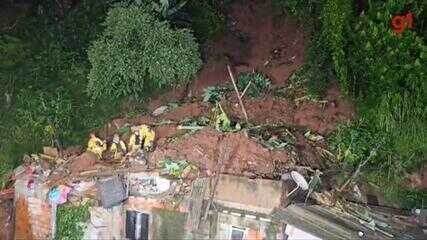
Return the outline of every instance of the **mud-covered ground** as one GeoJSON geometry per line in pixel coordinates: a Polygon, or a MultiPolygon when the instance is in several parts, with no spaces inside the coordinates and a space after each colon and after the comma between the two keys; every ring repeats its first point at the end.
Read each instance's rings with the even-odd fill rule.
{"type": "MultiPolygon", "coordinates": [[[[272,124],[288,126],[299,131],[294,132],[297,138],[294,144],[297,159],[289,157],[289,151],[269,149],[243,133],[221,133],[211,129],[204,129],[192,135],[179,138],[173,142],[167,141],[171,137],[182,135],[182,131],[177,131],[175,123],[155,127],[157,135],[157,147],[149,158],[151,167],[158,166],[159,162],[168,157],[177,160],[187,160],[205,170],[215,171],[218,158],[218,150],[222,144],[232,145],[233,155],[225,165],[223,172],[238,175],[272,178],[277,166],[297,164],[319,167],[320,155],[318,151],[302,134],[307,131],[327,135],[336,129],[337,124],[349,121],[354,117],[354,107],[352,103],[342,98],[337,87],[333,85],[327,92],[322,104],[308,100],[296,102],[291,98],[274,96],[273,92],[260,99],[254,100],[246,98],[244,100],[250,123],[254,125],[272,124]]],[[[309,36],[294,18],[286,17],[273,17],[270,1],[246,1],[245,5],[236,1],[229,9],[227,15],[229,30],[223,37],[213,42],[208,42],[202,46],[205,63],[197,78],[185,88],[175,89],[156,98],[147,104],[149,112],[172,101],[181,102],[179,107],[156,117],[146,116],[125,120],[121,119],[116,121],[137,124],[148,124],[168,120],[178,122],[188,118],[209,117],[215,106],[201,101],[204,88],[215,85],[224,85],[231,82],[226,65],[232,66],[234,73],[258,71],[268,76],[275,87],[288,86],[288,79],[304,62],[305,45],[309,36]]],[[[236,95],[232,91],[227,93],[221,104],[229,116],[236,120],[244,120],[236,95]]]]}

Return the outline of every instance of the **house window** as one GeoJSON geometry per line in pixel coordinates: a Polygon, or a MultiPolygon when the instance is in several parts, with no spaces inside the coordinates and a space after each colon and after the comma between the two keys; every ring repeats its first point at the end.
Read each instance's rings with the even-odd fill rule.
{"type": "Polygon", "coordinates": [[[244,238],[245,232],[245,228],[234,227],[234,225],[231,230],[231,235],[229,239],[232,240],[243,240],[244,238]]]}
{"type": "Polygon", "coordinates": [[[132,240],[148,240],[149,226],[149,215],[147,214],[135,211],[127,211],[126,214],[126,238],[132,240]]]}

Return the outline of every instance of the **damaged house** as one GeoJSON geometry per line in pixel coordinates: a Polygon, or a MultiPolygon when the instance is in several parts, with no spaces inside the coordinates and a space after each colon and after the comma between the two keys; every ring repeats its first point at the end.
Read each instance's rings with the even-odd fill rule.
{"type": "Polygon", "coordinates": [[[256,239],[422,239],[422,234],[408,222],[408,218],[395,213],[391,214],[375,214],[376,218],[370,222],[358,218],[332,207],[316,205],[295,204],[287,205],[290,189],[295,186],[288,182],[263,179],[251,179],[244,177],[222,174],[206,177],[198,177],[186,179],[171,178],[162,171],[144,171],[123,173],[123,168],[120,173],[88,181],[80,181],[72,186],[72,189],[59,191],[59,197],[52,199],[53,194],[49,187],[49,181],[43,182],[41,178],[35,179],[22,170],[16,174],[15,190],[16,219],[15,239],[55,239],[57,205],[67,201],[76,203],[84,199],[95,199],[94,204],[89,208],[90,216],[88,221],[84,223],[84,239],[228,239],[233,240],[256,239]]]}

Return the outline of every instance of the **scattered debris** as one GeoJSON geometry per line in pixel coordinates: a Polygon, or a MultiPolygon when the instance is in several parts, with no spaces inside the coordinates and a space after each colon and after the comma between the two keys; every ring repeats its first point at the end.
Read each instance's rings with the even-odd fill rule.
{"type": "Polygon", "coordinates": [[[323,141],[324,139],[324,137],[320,135],[311,133],[311,131],[307,131],[304,135],[305,137],[311,141],[316,142],[323,141]]]}
{"type": "Polygon", "coordinates": [[[73,159],[71,159],[71,162],[68,168],[68,170],[72,173],[76,174],[77,173],[83,172],[83,171],[92,169],[95,165],[95,164],[98,159],[97,155],[95,155],[95,153],[88,151],[81,155],[76,157],[73,159]]]}
{"type": "Polygon", "coordinates": [[[286,173],[282,175],[281,179],[284,181],[291,180],[295,182],[297,186],[297,187],[292,190],[287,194],[287,198],[288,198],[295,192],[299,189],[305,191],[309,189],[309,185],[303,176],[299,173],[295,171],[290,172],[292,173],[286,173]]]}
{"type": "Polygon", "coordinates": [[[152,115],[156,117],[163,114],[167,111],[168,111],[168,106],[161,106],[157,108],[152,112],[152,115]]]}
{"type": "Polygon", "coordinates": [[[110,208],[119,204],[124,200],[127,198],[125,189],[124,188],[123,183],[120,178],[116,176],[116,177],[107,178],[107,179],[98,180],[96,184],[98,191],[101,204],[104,208],[110,208]]]}
{"type": "Polygon", "coordinates": [[[58,185],[60,186],[56,186],[49,191],[48,196],[50,203],[55,204],[62,204],[66,203],[68,198],[68,194],[71,192],[71,188],[67,186],[63,185],[58,185]]]}

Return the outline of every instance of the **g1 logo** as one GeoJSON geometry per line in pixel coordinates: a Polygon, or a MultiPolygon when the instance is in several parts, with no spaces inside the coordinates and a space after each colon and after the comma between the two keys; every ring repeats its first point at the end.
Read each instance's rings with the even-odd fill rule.
{"type": "Polygon", "coordinates": [[[411,29],[413,28],[413,14],[410,12],[404,15],[398,15],[393,17],[391,23],[392,27],[394,32],[398,34],[402,33],[406,28],[411,29]]]}

